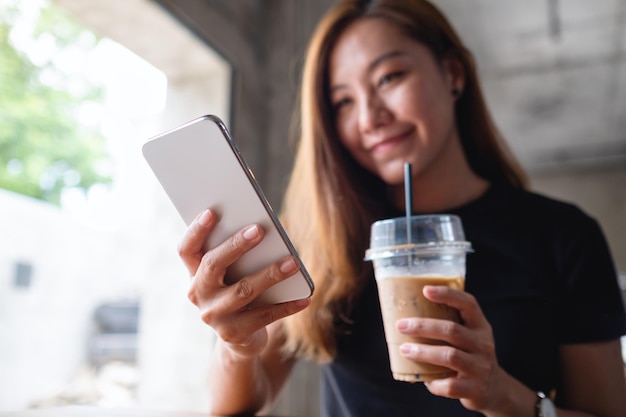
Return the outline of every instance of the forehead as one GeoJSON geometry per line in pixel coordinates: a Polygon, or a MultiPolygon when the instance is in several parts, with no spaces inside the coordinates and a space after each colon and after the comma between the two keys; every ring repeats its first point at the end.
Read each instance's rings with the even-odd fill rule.
{"type": "Polygon", "coordinates": [[[426,49],[423,45],[405,34],[397,25],[384,18],[362,18],[350,24],[340,35],[330,53],[329,68],[331,83],[340,78],[347,72],[352,73],[359,70],[366,71],[369,65],[379,57],[393,51],[399,51],[412,54],[419,53],[419,49],[426,49]]]}

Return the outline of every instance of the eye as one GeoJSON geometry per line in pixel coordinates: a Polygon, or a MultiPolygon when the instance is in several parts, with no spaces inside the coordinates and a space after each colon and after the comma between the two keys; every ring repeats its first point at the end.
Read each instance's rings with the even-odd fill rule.
{"type": "Polygon", "coordinates": [[[353,101],[349,98],[344,98],[337,100],[332,104],[333,108],[334,111],[337,112],[344,108],[352,102],[353,101]]]}
{"type": "Polygon", "coordinates": [[[401,78],[404,74],[404,72],[403,72],[397,71],[399,72],[394,72],[388,73],[379,78],[378,83],[378,87],[383,86],[397,79],[401,78]]]}

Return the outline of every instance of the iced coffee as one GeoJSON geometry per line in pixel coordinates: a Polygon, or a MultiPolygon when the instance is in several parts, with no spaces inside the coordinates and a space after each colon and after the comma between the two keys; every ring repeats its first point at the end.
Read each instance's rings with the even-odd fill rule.
{"type": "Polygon", "coordinates": [[[365,259],[373,261],[390,360],[391,371],[395,379],[409,382],[426,381],[449,376],[453,374],[451,370],[434,364],[420,363],[407,359],[400,354],[399,346],[404,343],[442,344],[441,341],[412,337],[402,334],[395,329],[397,320],[410,317],[425,317],[449,320],[459,322],[459,315],[458,311],[446,305],[432,302],[426,299],[422,293],[425,285],[444,285],[460,290],[464,290],[465,272],[465,255],[472,247],[465,239],[459,217],[448,215],[416,216],[384,220],[372,224],[371,244],[365,259]],[[408,223],[412,229],[406,228],[408,223]]]}

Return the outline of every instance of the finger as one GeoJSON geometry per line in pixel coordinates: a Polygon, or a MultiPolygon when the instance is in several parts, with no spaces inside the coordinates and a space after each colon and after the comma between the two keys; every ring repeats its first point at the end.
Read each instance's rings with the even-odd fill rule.
{"type": "Polygon", "coordinates": [[[399,332],[406,335],[443,341],[449,344],[465,351],[470,351],[474,350],[476,345],[474,341],[476,335],[473,331],[458,323],[448,320],[424,318],[407,318],[401,319],[396,322],[396,327],[399,332]]]}
{"type": "Polygon", "coordinates": [[[480,398],[487,389],[484,383],[473,379],[460,377],[453,377],[425,382],[425,385],[430,392],[435,395],[449,398],[458,399],[469,398],[476,399],[480,398]]]}
{"type": "Polygon", "coordinates": [[[185,265],[191,275],[195,274],[202,258],[204,254],[203,244],[216,223],[216,216],[212,211],[207,209],[199,214],[192,222],[187,229],[181,241],[178,246],[178,253],[185,265]]]}
{"type": "Polygon", "coordinates": [[[299,265],[293,256],[289,256],[254,274],[247,276],[232,284],[220,290],[222,294],[216,310],[235,311],[245,309],[265,291],[271,287],[295,274],[299,269],[299,265]]]}
{"type": "Polygon", "coordinates": [[[458,372],[465,372],[471,369],[472,363],[472,355],[448,345],[431,345],[420,343],[404,343],[399,347],[401,355],[409,359],[418,362],[422,362],[442,366],[458,372]]]}
{"type": "Polygon", "coordinates": [[[466,292],[458,290],[445,286],[424,286],[423,293],[428,300],[438,303],[445,304],[458,310],[464,324],[471,328],[475,328],[483,326],[487,322],[474,296],[466,292]]]}
{"type": "Polygon", "coordinates": [[[310,299],[307,298],[279,304],[262,306],[247,310],[236,316],[232,316],[229,322],[225,323],[217,329],[220,338],[229,344],[241,346],[246,346],[252,343],[252,339],[258,330],[265,327],[274,322],[298,312],[310,305],[310,299]]]}
{"type": "Polygon", "coordinates": [[[448,345],[431,345],[420,343],[405,343],[400,346],[400,353],[405,357],[413,361],[429,363],[446,367],[455,371],[460,375],[464,376],[471,375],[478,376],[483,375],[490,375],[493,369],[492,362],[484,356],[469,353],[448,345]]]}
{"type": "Polygon", "coordinates": [[[258,225],[252,225],[240,230],[232,236],[220,244],[205,253],[202,258],[197,270],[195,278],[200,280],[199,285],[209,288],[217,288],[226,285],[223,281],[225,275],[228,268],[244,254],[258,244],[263,239],[263,229],[258,225]]]}

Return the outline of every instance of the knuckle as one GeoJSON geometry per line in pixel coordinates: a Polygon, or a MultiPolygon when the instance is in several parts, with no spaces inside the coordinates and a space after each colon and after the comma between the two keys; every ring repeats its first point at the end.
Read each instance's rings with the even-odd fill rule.
{"type": "Polygon", "coordinates": [[[193,286],[188,290],[187,295],[187,297],[191,302],[193,304],[197,306],[198,306],[199,302],[199,299],[196,291],[194,286],[193,286]]]}
{"type": "Polygon", "coordinates": [[[223,243],[216,248],[222,256],[226,259],[233,261],[235,256],[239,256],[246,252],[249,246],[247,241],[243,237],[241,233],[237,233],[224,241],[223,243]]]}
{"type": "Polygon", "coordinates": [[[210,253],[206,253],[202,258],[201,261],[201,265],[204,270],[209,274],[213,273],[217,270],[217,266],[213,257],[208,254],[210,253]]]}
{"type": "Polygon", "coordinates": [[[468,296],[469,302],[470,300],[473,304],[477,304],[477,300],[473,294],[469,293],[464,293],[468,296]]]}
{"type": "Polygon", "coordinates": [[[490,357],[494,357],[496,353],[496,350],[494,342],[492,340],[488,340],[483,343],[483,349],[490,357]]]}
{"type": "Polygon", "coordinates": [[[241,300],[245,300],[251,297],[254,293],[253,289],[248,280],[244,278],[233,284],[235,287],[235,295],[237,299],[241,300]]]}
{"type": "Polygon", "coordinates": [[[487,322],[485,326],[485,333],[488,335],[489,339],[493,340],[493,330],[490,324],[487,322]]]}
{"type": "Polygon", "coordinates": [[[268,288],[282,281],[286,277],[280,271],[278,266],[275,265],[262,271],[261,275],[263,284],[261,285],[265,288],[266,287],[268,288]]]}
{"type": "Polygon", "coordinates": [[[215,329],[218,336],[222,341],[230,345],[243,346],[248,345],[251,341],[251,335],[243,331],[238,327],[225,325],[215,329]]]}
{"type": "MultiPolygon", "coordinates": [[[[496,365],[491,361],[487,360],[484,360],[480,361],[476,361],[479,362],[476,366],[478,370],[476,374],[483,375],[490,375],[495,371],[496,365]]],[[[487,387],[485,384],[485,389],[487,389],[487,387]]]]}
{"type": "Polygon", "coordinates": [[[227,245],[230,249],[235,250],[241,249],[246,247],[246,241],[241,233],[237,233],[227,240],[227,245]]]}
{"type": "Polygon", "coordinates": [[[460,330],[460,326],[456,323],[451,321],[447,321],[443,324],[442,329],[442,333],[443,331],[444,335],[451,339],[452,339],[459,335],[460,330]]]}
{"type": "Polygon", "coordinates": [[[202,308],[200,313],[202,321],[208,325],[211,326],[214,322],[215,318],[215,314],[212,308],[202,308]]]}
{"type": "Polygon", "coordinates": [[[466,298],[467,302],[471,309],[480,311],[480,308],[477,300],[475,296],[469,293],[465,292],[463,293],[466,298]]]}
{"type": "Polygon", "coordinates": [[[474,394],[477,399],[480,399],[487,398],[489,394],[489,388],[487,384],[482,381],[477,381],[474,385],[474,394]]]}
{"type": "Polygon", "coordinates": [[[278,317],[276,310],[276,309],[271,306],[264,309],[260,313],[258,317],[259,323],[262,326],[264,326],[271,323],[275,321],[278,317]]]}
{"type": "Polygon", "coordinates": [[[278,267],[274,267],[276,268],[271,268],[266,275],[266,279],[268,280],[271,285],[273,285],[281,281],[285,278],[284,274],[281,273],[278,267]]]}
{"type": "Polygon", "coordinates": [[[241,339],[240,340],[239,334],[236,330],[229,326],[226,326],[215,329],[220,339],[229,344],[239,344],[241,339]]]}
{"type": "Polygon", "coordinates": [[[440,388],[439,392],[436,394],[449,398],[457,398],[458,389],[456,385],[452,382],[448,382],[450,383],[443,384],[440,388]]]}
{"type": "Polygon", "coordinates": [[[179,242],[176,249],[177,251],[178,256],[182,258],[186,256],[186,248],[183,242],[181,242],[183,241],[179,242]]]}
{"type": "Polygon", "coordinates": [[[414,318],[412,319],[408,319],[407,321],[409,329],[413,331],[421,332],[426,329],[426,324],[424,320],[418,318],[414,318]]]}
{"type": "Polygon", "coordinates": [[[463,393],[461,386],[453,381],[451,381],[446,387],[445,391],[445,396],[449,398],[458,398],[462,397],[463,393]]]}
{"type": "Polygon", "coordinates": [[[460,354],[459,352],[456,348],[449,346],[443,349],[442,355],[445,362],[452,365],[458,365],[460,360],[460,354]]]}

